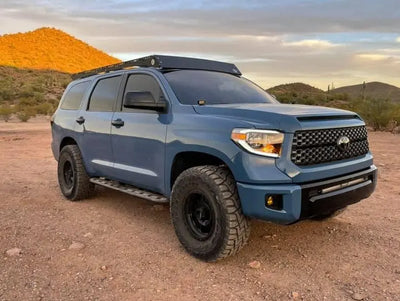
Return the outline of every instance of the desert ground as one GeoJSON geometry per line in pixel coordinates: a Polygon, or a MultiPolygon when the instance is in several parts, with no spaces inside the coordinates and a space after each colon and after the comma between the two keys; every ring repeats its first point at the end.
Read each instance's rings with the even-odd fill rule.
{"type": "Polygon", "coordinates": [[[204,263],[189,256],[179,244],[170,221],[169,208],[104,188],[97,188],[96,197],[80,202],[69,202],[62,197],[57,184],[56,163],[50,149],[51,136],[49,121],[37,119],[24,123],[0,123],[0,300],[241,300],[400,300],[400,155],[400,135],[383,132],[370,132],[370,143],[379,171],[377,191],[368,199],[349,207],[343,214],[327,221],[305,221],[289,226],[282,226],[253,220],[250,241],[238,255],[216,263],[204,263]]]}

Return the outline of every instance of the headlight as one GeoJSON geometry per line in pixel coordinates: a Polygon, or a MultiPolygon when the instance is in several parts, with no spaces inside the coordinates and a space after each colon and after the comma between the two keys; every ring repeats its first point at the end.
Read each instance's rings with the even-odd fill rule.
{"type": "Polygon", "coordinates": [[[231,135],[231,139],[236,143],[241,146],[248,151],[252,153],[264,156],[272,157],[276,158],[280,156],[282,144],[283,144],[284,134],[277,131],[267,130],[245,129],[233,129],[231,135]]]}

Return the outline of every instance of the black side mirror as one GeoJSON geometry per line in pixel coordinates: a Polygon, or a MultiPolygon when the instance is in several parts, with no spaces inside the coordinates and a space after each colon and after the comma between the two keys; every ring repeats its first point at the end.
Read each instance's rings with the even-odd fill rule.
{"type": "Polygon", "coordinates": [[[160,97],[160,100],[156,101],[150,91],[137,91],[135,92],[130,92],[126,93],[124,101],[124,107],[129,108],[133,108],[146,109],[155,110],[160,112],[165,111],[166,107],[167,109],[167,104],[163,97],[160,97]]]}

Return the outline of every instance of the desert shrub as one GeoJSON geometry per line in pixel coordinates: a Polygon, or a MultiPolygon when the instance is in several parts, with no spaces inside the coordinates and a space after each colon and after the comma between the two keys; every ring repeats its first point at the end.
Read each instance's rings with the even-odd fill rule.
{"type": "Polygon", "coordinates": [[[0,101],[4,101],[11,100],[12,96],[13,96],[13,92],[9,89],[6,87],[0,87],[0,101]]]}
{"type": "Polygon", "coordinates": [[[346,93],[336,93],[334,94],[330,94],[330,98],[331,97],[336,100],[342,100],[346,101],[350,100],[350,98],[348,94],[346,93]]]}
{"type": "Polygon", "coordinates": [[[32,117],[24,111],[20,111],[22,112],[18,112],[17,115],[18,119],[23,122],[26,122],[32,117]]]}
{"type": "Polygon", "coordinates": [[[17,112],[17,116],[19,120],[23,122],[27,122],[30,118],[35,116],[36,114],[36,112],[34,108],[28,107],[21,111],[17,112]]]}
{"type": "Polygon", "coordinates": [[[46,92],[45,91],[46,84],[45,81],[38,81],[32,85],[32,88],[31,89],[35,92],[42,93],[46,92]]]}
{"type": "Polygon", "coordinates": [[[2,104],[4,105],[0,106],[0,118],[4,120],[6,123],[9,120],[13,112],[13,109],[7,104],[2,104]]]}
{"type": "Polygon", "coordinates": [[[52,107],[56,107],[58,106],[59,100],[54,98],[49,98],[47,101],[47,102],[52,104],[54,106],[52,107]]]}
{"type": "Polygon", "coordinates": [[[54,106],[50,103],[49,103],[45,102],[47,103],[42,103],[35,106],[34,109],[35,113],[37,114],[48,115],[52,114],[55,110],[54,106]]]}
{"type": "Polygon", "coordinates": [[[33,98],[35,99],[36,103],[40,103],[44,101],[45,99],[45,95],[41,92],[34,92],[33,98]]]}
{"type": "Polygon", "coordinates": [[[369,125],[375,130],[386,130],[393,126],[395,123],[400,121],[400,105],[392,102],[388,100],[378,99],[369,99],[365,100],[357,99],[350,103],[349,109],[359,113],[366,122],[369,125]]]}
{"type": "Polygon", "coordinates": [[[32,97],[34,96],[34,92],[35,92],[33,88],[34,87],[28,86],[26,86],[20,91],[18,96],[21,97],[27,98],[32,97]]]}
{"type": "Polygon", "coordinates": [[[26,107],[28,107],[33,106],[37,104],[37,101],[32,97],[24,98],[26,97],[19,99],[16,108],[17,106],[17,111],[21,111],[26,107]]]}

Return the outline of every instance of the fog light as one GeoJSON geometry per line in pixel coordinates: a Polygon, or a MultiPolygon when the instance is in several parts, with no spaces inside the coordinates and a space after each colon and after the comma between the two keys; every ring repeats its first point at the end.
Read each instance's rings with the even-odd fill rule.
{"type": "Polygon", "coordinates": [[[265,206],[270,209],[277,210],[282,210],[283,208],[283,200],[282,195],[266,195],[265,200],[265,206]]]}
{"type": "Polygon", "coordinates": [[[267,199],[267,206],[272,206],[274,204],[273,199],[272,195],[271,197],[270,195],[267,199]]]}

